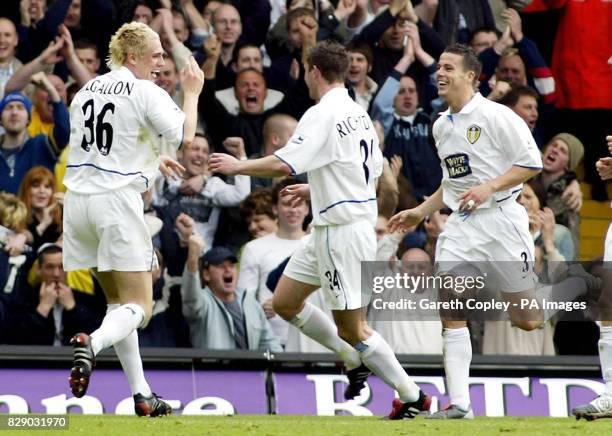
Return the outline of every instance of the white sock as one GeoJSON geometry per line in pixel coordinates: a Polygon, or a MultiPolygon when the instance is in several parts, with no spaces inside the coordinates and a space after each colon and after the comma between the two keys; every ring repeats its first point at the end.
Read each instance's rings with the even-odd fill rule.
{"type": "Polygon", "coordinates": [[[131,333],[144,321],[144,311],[139,305],[132,303],[122,305],[117,308],[108,310],[104,318],[100,327],[90,335],[92,348],[96,356],[100,351],[113,345],[127,337],[131,333]]]}
{"type": "Polygon", "coordinates": [[[115,351],[120,361],[125,374],[127,378],[133,395],[140,393],[146,397],[151,395],[151,390],[144,376],[143,367],[139,351],[138,332],[135,330],[124,339],[114,344],[115,351]]]}
{"type": "Polygon", "coordinates": [[[602,371],[602,375],[605,383],[605,389],[604,394],[612,397],[612,326],[600,326],[600,339],[598,343],[600,362],[602,371]]]}
{"type": "Polygon", "coordinates": [[[466,327],[455,329],[443,329],[443,345],[444,363],[448,392],[451,403],[465,410],[470,407],[469,382],[469,371],[472,355],[472,350],[469,329],[466,327]]]}
{"type": "Polygon", "coordinates": [[[586,294],[587,290],[587,286],[584,280],[579,277],[570,277],[562,281],[553,285],[543,286],[536,289],[536,297],[541,307],[545,307],[543,311],[544,313],[544,320],[545,322],[551,319],[551,318],[562,309],[547,308],[543,305],[545,299],[548,302],[570,302],[582,295],[586,294]]]}
{"type": "MultiPolygon", "coordinates": [[[[131,389],[132,395],[139,393],[145,396],[151,396],[151,390],[144,376],[139,350],[138,337],[137,330],[135,330],[124,339],[113,346],[119,359],[131,389]]],[[[107,307],[107,314],[120,307],[120,304],[109,304],[107,307]]]]}
{"type": "Polygon", "coordinates": [[[397,391],[402,402],[413,402],[419,399],[420,389],[404,370],[390,347],[381,335],[374,331],[372,335],[367,339],[357,344],[355,348],[359,351],[362,362],[388,385],[397,391]]]}
{"type": "Polygon", "coordinates": [[[310,303],[306,302],[303,310],[288,322],[301,330],[304,334],[326,347],[340,356],[348,369],[353,369],[361,366],[361,360],[357,351],[349,344],[338,336],[337,327],[333,322],[322,310],[310,303]]]}

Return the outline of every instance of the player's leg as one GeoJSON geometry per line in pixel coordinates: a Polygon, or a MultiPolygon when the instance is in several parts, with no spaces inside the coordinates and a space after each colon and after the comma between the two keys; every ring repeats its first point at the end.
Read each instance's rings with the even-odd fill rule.
{"type": "Polygon", "coordinates": [[[350,310],[333,310],[334,319],[338,328],[338,334],[358,351],[362,362],[388,385],[398,392],[399,400],[394,402],[393,410],[389,416],[390,419],[397,419],[412,418],[422,411],[429,410],[430,398],[426,396],[409,376],[398,361],[393,351],[384,338],[369,326],[365,318],[366,307],[350,310]]]}
{"type": "MultiPolygon", "coordinates": [[[[273,302],[274,311],[284,319],[300,330],[307,336],[323,345],[340,356],[349,370],[359,367],[361,363],[358,353],[347,343],[339,337],[337,327],[329,317],[321,310],[312,304],[306,301],[307,297],[319,287],[319,285],[306,283],[283,275],[274,291],[273,302]]],[[[295,261],[300,261],[298,256],[295,261]]]]}
{"type": "MultiPolygon", "coordinates": [[[[602,316],[605,320],[601,322],[600,328],[599,353],[602,375],[605,385],[604,391],[596,398],[588,404],[581,405],[573,409],[572,412],[576,419],[584,418],[590,420],[601,418],[612,418],[612,306],[612,259],[605,258],[603,274],[603,291],[598,304],[602,316]]],[[[612,226],[608,233],[608,237],[606,243],[606,254],[608,254],[608,238],[612,247],[612,226]]]]}

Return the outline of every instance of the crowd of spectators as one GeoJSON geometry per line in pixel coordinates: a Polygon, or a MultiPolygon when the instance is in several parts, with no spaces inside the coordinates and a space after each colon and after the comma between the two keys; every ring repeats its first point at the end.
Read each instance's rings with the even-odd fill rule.
{"type": "MultiPolygon", "coordinates": [[[[538,263],[576,260],[579,252],[582,193],[579,181],[590,182],[592,199],[606,201],[607,194],[593,167],[596,159],[607,154],[605,139],[612,115],[612,37],[608,26],[612,13],[610,2],[551,0],[12,0],[3,2],[0,35],[0,343],[62,345],[77,331],[92,332],[99,324],[107,308],[103,294],[91,271],[64,272],[61,261],[63,180],[70,133],[69,109],[73,95],[85,84],[108,71],[105,61],[111,36],[121,24],[134,20],[145,23],[159,33],[166,55],[156,83],[180,105],[183,99],[178,77],[189,56],[193,55],[205,73],[205,85],[199,100],[198,132],[193,144],[175,151],[150,131],[138,133],[150,146],[177,159],[186,169],[183,180],[158,179],[144,196],[145,212],[160,264],[154,275],[154,306],[152,322],[140,332],[142,346],[161,346],[315,352],[323,351],[274,313],[271,302],[274,285],[292,252],[308,237],[309,205],[287,202],[278,193],[287,186],[306,182],[305,177],[271,180],[245,176],[226,177],[210,173],[207,163],[210,152],[222,150],[242,160],[270,155],[287,143],[300,117],[313,103],[304,80],[303,50],[324,39],[333,38],[346,45],[351,63],[345,83],[354,99],[371,113],[386,161],[379,184],[378,261],[400,259],[406,272],[432,275],[436,241],[450,212],[443,209],[406,234],[387,234],[386,222],[394,212],[415,206],[439,187],[442,175],[430,128],[445,104],[436,94],[436,62],[447,44],[458,42],[471,46],[484,65],[477,89],[486,97],[508,106],[527,123],[542,151],[544,170],[526,185],[518,200],[528,211],[538,263]]],[[[484,323],[484,342],[474,350],[517,354],[596,353],[595,347],[573,348],[564,335],[554,335],[554,322],[535,332],[518,334],[510,324],[491,329],[484,323]]],[[[442,353],[439,321],[387,321],[374,318],[370,320],[398,353],[442,353]]],[[[316,292],[308,300],[325,310],[322,298],[316,292]]],[[[588,339],[596,344],[596,328],[588,339]]],[[[542,273],[542,281],[555,280],[542,273]]]]}

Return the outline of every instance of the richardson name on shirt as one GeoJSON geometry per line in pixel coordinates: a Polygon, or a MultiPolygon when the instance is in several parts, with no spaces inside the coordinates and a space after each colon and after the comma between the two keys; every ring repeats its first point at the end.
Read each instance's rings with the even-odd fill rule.
{"type": "Polygon", "coordinates": [[[130,96],[134,88],[134,82],[125,82],[121,81],[113,82],[103,82],[97,79],[90,82],[84,90],[105,95],[126,95],[130,96]]]}
{"type": "Polygon", "coordinates": [[[350,115],[336,124],[336,129],[340,139],[352,133],[359,131],[366,131],[373,127],[370,118],[365,115],[352,116],[350,115]]]}

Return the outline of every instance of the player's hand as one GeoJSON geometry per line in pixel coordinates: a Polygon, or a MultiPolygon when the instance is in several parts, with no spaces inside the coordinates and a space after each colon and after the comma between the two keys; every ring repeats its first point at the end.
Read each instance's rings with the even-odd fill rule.
{"type": "Polygon", "coordinates": [[[181,194],[186,195],[194,195],[201,192],[204,186],[204,175],[197,175],[184,180],[181,184],[178,189],[181,194]]]}
{"type": "Polygon", "coordinates": [[[65,284],[59,282],[55,282],[54,284],[58,296],[57,301],[63,306],[65,310],[72,310],[76,304],[72,290],[65,284]]]}
{"type": "Polygon", "coordinates": [[[604,180],[608,180],[612,179],[612,157],[606,157],[599,159],[596,163],[596,168],[601,179],[604,180]]]}
{"type": "Polygon", "coordinates": [[[479,206],[485,202],[491,197],[493,193],[493,188],[487,183],[483,183],[485,184],[478,185],[471,188],[466,191],[459,196],[459,211],[464,212],[470,212],[474,210],[479,206]]]}
{"type": "Polygon", "coordinates": [[[572,210],[576,212],[579,212],[582,206],[583,200],[583,195],[579,185],[578,181],[574,179],[566,188],[563,192],[561,196],[562,201],[572,210]]]}
{"type": "Polygon", "coordinates": [[[310,201],[310,188],[308,184],[294,184],[286,187],[280,191],[280,197],[287,197],[290,201],[290,206],[295,207],[299,206],[303,201],[310,201]]]}
{"type": "Polygon", "coordinates": [[[204,250],[206,245],[204,239],[196,232],[191,235],[188,240],[188,254],[199,257],[204,250]]]}
{"type": "Polygon", "coordinates": [[[269,299],[265,301],[262,305],[262,308],[264,312],[267,319],[269,319],[275,316],[277,314],[276,313],[273,309],[273,298],[269,298],[269,299]]]}
{"type": "Polygon", "coordinates": [[[227,151],[237,158],[239,159],[243,159],[247,157],[246,155],[243,138],[239,137],[228,137],[223,141],[223,145],[227,151]]]}
{"type": "Polygon", "coordinates": [[[414,208],[402,211],[394,215],[389,221],[387,227],[389,233],[393,233],[397,231],[402,232],[406,232],[412,227],[416,226],[424,219],[424,215],[422,211],[419,207],[414,208]]]}
{"type": "Polygon", "coordinates": [[[202,90],[204,83],[204,73],[195,60],[193,56],[190,56],[185,66],[180,73],[180,80],[183,91],[187,94],[191,94],[199,96],[202,90]]]}
{"type": "Polygon", "coordinates": [[[177,180],[183,177],[184,172],[187,170],[183,167],[180,163],[168,156],[164,155],[160,155],[159,158],[160,162],[159,169],[163,176],[170,179],[177,180]]]}
{"type": "Polygon", "coordinates": [[[208,166],[211,173],[219,173],[232,176],[239,173],[240,161],[234,157],[228,154],[222,153],[214,153],[210,156],[208,166]]]}

